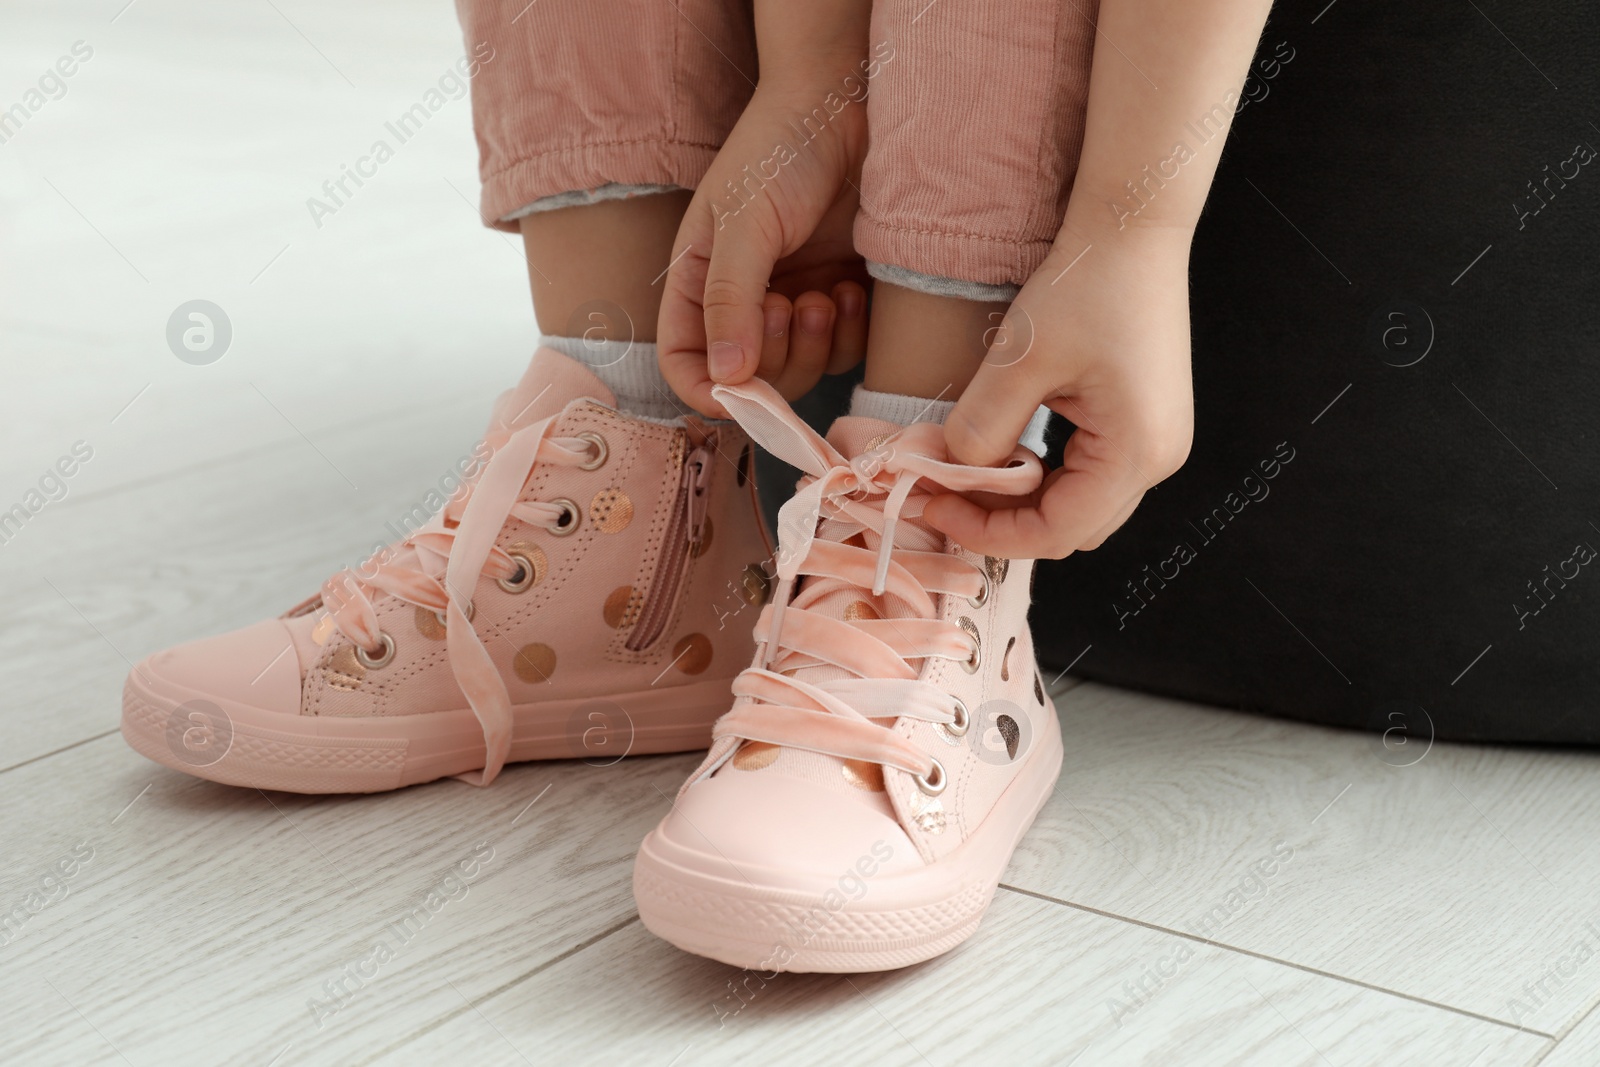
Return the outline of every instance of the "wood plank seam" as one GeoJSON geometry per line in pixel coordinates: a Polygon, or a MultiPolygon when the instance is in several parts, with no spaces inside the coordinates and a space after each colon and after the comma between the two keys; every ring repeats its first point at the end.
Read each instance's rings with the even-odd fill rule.
{"type": "MultiPolygon", "coordinates": [[[[60,502],[62,511],[120,495],[128,491],[141,490],[173,480],[214,472],[218,469],[248,461],[261,456],[274,456],[301,441],[299,437],[287,436],[280,439],[211,457],[148,477],[138,478],[72,495],[60,502]]],[[[408,425],[411,418],[419,414],[437,415],[442,410],[473,402],[486,409],[493,396],[472,394],[458,394],[454,398],[421,404],[401,405],[350,423],[321,428],[319,432],[325,437],[351,434],[393,421],[408,425]]]]}
{"type": "Polygon", "coordinates": [[[352,1067],[367,1067],[485,1004],[552,967],[597,945],[618,932],[639,921],[637,913],[540,963],[530,970],[505,982],[459,1008],[444,1014],[356,1064],[352,1067]]]}
{"type": "Polygon", "coordinates": [[[1600,992],[1597,992],[1582,1011],[1575,1013],[1573,1018],[1553,1035],[1553,1040],[1528,1063],[1526,1067],[1536,1067],[1555,1051],[1560,1042],[1564,1040],[1584,1022],[1596,1014],[1596,1008],[1600,1006],[1600,992]]]}
{"type": "Polygon", "coordinates": [[[1544,1038],[1553,1044],[1557,1039],[1555,1034],[1512,1025],[1499,1019],[1408,993],[1226,943],[1216,941],[1191,933],[1121,914],[1076,903],[1018,887],[1002,882],[998,888],[1061,906],[1165,933],[1232,953],[1251,957],[1343,983],[1403,999],[1460,1016],[1495,1025],[1502,1028],[1544,1038]]]}
{"type": "Polygon", "coordinates": [[[48,759],[113,735],[120,735],[120,728],[115,727],[101,733],[68,744],[50,752],[40,754],[21,761],[10,766],[0,767],[0,775],[48,759]]]}

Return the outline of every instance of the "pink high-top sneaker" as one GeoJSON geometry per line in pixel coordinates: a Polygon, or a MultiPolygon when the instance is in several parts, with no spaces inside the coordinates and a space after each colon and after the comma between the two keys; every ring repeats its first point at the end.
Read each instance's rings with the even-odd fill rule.
{"type": "Polygon", "coordinates": [[[586,367],[551,349],[542,348],[517,387],[501,396],[479,454],[489,458],[426,526],[353,570],[342,571],[285,616],[155,654],[134,667],[125,685],[122,732],[134,749],[161,764],[222,783],[309,793],[381,791],[454,774],[487,785],[507,761],[693,750],[709,743],[711,722],[726,708],[730,681],[750,660],[748,621],[725,626],[727,615],[765,600],[768,539],[755,505],[750,442],[734,424],[673,426],[621,415],[610,392],[586,367]]]}
{"type": "Polygon", "coordinates": [[[642,921],[654,933],[688,951],[759,971],[870,971],[909,965],[947,951],[975,931],[1017,843],[1054,787],[1063,757],[1059,726],[1036,669],[1027,618],[1031,563],[974,556],[919,521],[923,507],[937,489],[1025,494],[1042,481],[1039,459],[1020,447],[1004,469],[970,468],[948,461],[941,427],[842,417],[824,440],[803,425],[771,388],[759,382],[714,393],[756,440],[807,475],[781,514],[775,590],[757,622],[755,663],[733,683],[733,707],[715,726],[713,747],[636,857],[634,891],[642,921]]]}

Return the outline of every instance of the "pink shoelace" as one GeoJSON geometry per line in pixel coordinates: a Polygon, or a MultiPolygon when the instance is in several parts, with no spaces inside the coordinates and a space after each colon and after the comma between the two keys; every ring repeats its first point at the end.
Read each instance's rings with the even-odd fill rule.
{"type": "Polygon", "coordinates": [[[737,701],[713,728],[717,755],[705,765],[707,775],[733,754],[741,740],[761,741],[851,759],[870,761],[926,778],[935,770],[933,758],[877,719],[910,718],[950,725],[964,713],[957,698],[920,678],[919,664],[933,657],[970,661],[977,655],[972,640],[962,628],[938,617],[935,594],[960,596],[980,605],[990,593],[986,571],[945,550],[944,536],[915,521],[938,489],[1026,495],[1042,482],[1043,467],[1035,454],[1019,446],[1004,468],[974,467],[951,462],[940,425],[909,425],[851,460],[803,423],[768,384],[754,381],[735,387],[717,386],[712,393],[755,440],[806,475],[794,497],[781,509],[776,589],[757,621],[757,664],[741,673],[732,686],[737,701]],[[894,597],[901,609],[881,619],[839,617],[811,608],[844,589],[894,597]],[[831,664],[821,680],[802,679],[785,672],[831,664]],[[810,578],[795,595],[798,580],[810,578]]]}
{"type": "Polygon", "coordinates": [[[581,466],[595,462],[598,445],[590,438],[549,436],[558,414],[518,428],[520,412],[506,418],[510,393],[501,396],[485,439],[492,457],[421,530],[383,552],[375,568],[363,565],[363,575],[346,568],[328,579],[321,589],[322,602],[338,631],[374,659],[392,652],[392,639],[379,628],[374,598],[385,593],[438,614],[446,621],[446,652],[455,679],[483,728],[487,759],[481,771],[457,776],[475,785],[487,785],[499,774],[509,753],[513,725],[509,692],[472,622],[471,595],[481,577],[508,580],[520,577],[522,565],[494,543],[509,516],[536,527],[554,528],[576,518],[561,504],[520,499],[528,480],[540,463],[581,466]]]}

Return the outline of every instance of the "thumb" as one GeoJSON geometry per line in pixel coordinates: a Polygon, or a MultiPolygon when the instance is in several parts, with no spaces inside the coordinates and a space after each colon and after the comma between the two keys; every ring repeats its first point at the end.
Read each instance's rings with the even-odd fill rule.
{"type": "Polygon", "coordinates": [[[726,213],[717,220],[719,231],[712,248],[703,298],[709,376],[716,382],[735,384],[751,378],[757,370],[763,345],[763,303],[772,269],[778,258],[775,242],[769,241],[756,224],[741,225],[726,213]]]}
{"type": "Polygon", "coordinates": [[[965,465],[997,466],[1012,453],[1029,421],[1034,415],[1046,390],[1035,379],[1031,368],[1039,362],[1015,354],[1016,337],[1005,338],[1012,317],[1008,315],[1007,327],[997,332],[1002,340],[992,343],[975,376],[945,420],[945,440],[953,459],[965,465]]]}

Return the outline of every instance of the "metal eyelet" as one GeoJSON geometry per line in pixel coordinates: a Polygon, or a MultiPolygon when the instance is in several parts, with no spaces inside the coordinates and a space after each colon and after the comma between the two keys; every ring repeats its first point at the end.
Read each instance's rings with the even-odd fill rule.
{"type": "Polygon", "coordinates": [[[537,576],[537,572],[533,563],[527,556],[519,553],[508,553],[511,559],[516,562],[519,568],[518,572],[510,577],[496,580],[499,587],[505,591],[514,594],[521,593],[532,587],[537,576]]]}
{"type": "Polygon", "coordinates": [[[595,449],[595,458],[579,464],[579,469],[589,471],[597,469],[606,463],[609,453],[608,446],[604,437],[597,433],[585,431],[574,435],[576,438],[584,440],[592,444],[595,449]]]}
{"type": "Polygon", "coordinates": [[[576,532],[581,522],[581,512],[578,505],[569,498],[558,498],[550,503],[562,507],[566,513],[566,521],[551,524],[546,527],[551,533],[557,536],[566,536],[576,532]]]}
{"type": "Polygon", "coordinates": [[[355,648],[355,658],[365,669],[379,669],[389,664],[394,658],[396,647],[393,638],[385,632],[380,631],[379,637],[382,650],[380,654],[374,656],[358,645],[355,648]]]}
{"type": "Polygon", "coordinates": [[[929,776],[915,775],[916,786],[926,795],[935,797],[943,792],[947,784],[947,775],[943,766],[937,759],[930,757],[932,766],[929,776]]]}
{"type": "MultiPolygon", "coordinates": [[[[469,623],[475,615],[475,605],[471,602],[467,603],[464,613],[469,623]]],[[[435,612],[434,615],[441,626],[448,626],[448,620],[445,612],[435,612]]]]}
{"type": "Polygon", "coordinates": [[[966,660],[961,661],[963,669],[970,674],[976,673],[981,663],[981,639],[978,627],[971,619],[964,616],[957,619],[957,624],[966,634],[972,642],[972,652],[966,660]]]}
{"type": "Polygon", "coordinates": [[[951,723],[944,724],[944,728],[947,733],[956,737],[964,736],[967,732],[970,725],[970,711],[960,698],[955,698],[954,718],[951,723]]]}
{"type": "Polygon", "coordinates": [[[992,592],[993,584],[987,572],[979,572],[983,575],[984,583],[983,588],[979,595],[975,597],[968,597],[968,603],[975,608],[981,608],[986,604],[992,592]]]}

